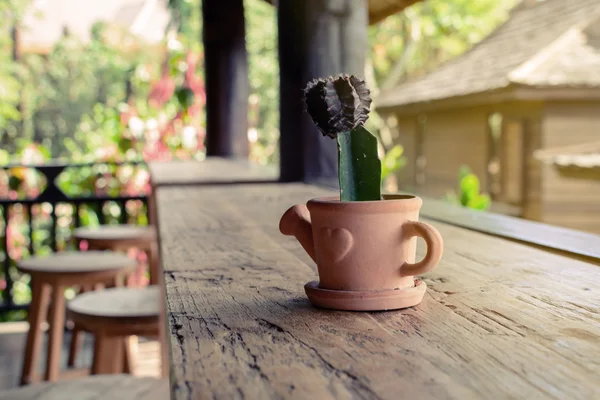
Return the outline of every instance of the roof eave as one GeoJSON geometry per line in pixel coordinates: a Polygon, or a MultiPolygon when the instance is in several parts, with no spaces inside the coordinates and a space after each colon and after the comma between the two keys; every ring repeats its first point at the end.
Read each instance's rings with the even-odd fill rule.
{"type": "Polygon", "coordinates": [[[377,98],[374,99],[375,108],[378,112],[385,113],[408,114],[415,114],[435,110],[440,110],[466,107],[476,105],[481,105],[506,101],[514,98],[511,87],[506,87],[484,92],[471,93],[459,96],[444,98],[427,100],[409,103],[397,104],[385,104],[381,105],[377,103],[377,98]]]}
{"type": "Polygon", "coordinates": [[[600,86],[535,86],[513,83],[504,87],[484,92],[471,93],[465,95],[401,104],[377,104],[377,98],[374,99],[375,106],[378,111],[383,113],[412,114],[436,110],[459,108],[477,105],[484,105],[512,101],[600,101],[600,86]]]}

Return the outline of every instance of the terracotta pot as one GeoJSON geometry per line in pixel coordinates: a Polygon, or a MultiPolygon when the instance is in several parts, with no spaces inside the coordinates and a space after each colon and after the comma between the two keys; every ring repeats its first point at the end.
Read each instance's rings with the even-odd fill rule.
{"type": "Polygon", "coordinates": [[[314,304],[330,308],[347,309],[384,309],[408,307],[421,302],[426,286],[421,282],[415,281],[415,276],[428,272],[436,266],[442,255],[443,241],[438,231],[430,225],[417,220],[423,202],[419,197],[408,195],[384,195],[384,201],[340,202],[338,197],[316,198],[308,201],[307,206],[297,205],[290,208],[282,217],[280,223],[280,233],[295,236],[317,265],[319,277],[319,283],[311,282],[305,286],[308,296],[314,304]],[[421,261],[415,263],[417,237],[423,237],[428,247],[426,257],[421,261]],[[324,299],[329,306],[321,301],[324,297],[334,297],[336,301],[324,299]],[[322,298],[315,302],[311,295],[322,298]]]}

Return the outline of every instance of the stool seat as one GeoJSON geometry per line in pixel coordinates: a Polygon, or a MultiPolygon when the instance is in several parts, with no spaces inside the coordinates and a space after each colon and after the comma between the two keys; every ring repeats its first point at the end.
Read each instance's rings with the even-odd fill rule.
{"type": "Polygon", "coordinates": [[[101,374],[125,372],[131,372],[134,364],[130,341],[131,337],[138,336],[158,337],[160,333],[161,293],[159,287],[155,285],[141,288],[113,288],[95,292],[87,292],[76,297],[67,304],[68,315],[79,328],[95,335],[94,356],[91,374],[101,374]]]}
{"type": "Polygon", "coordinates": [[[77,296],[68,303],[67,307],[70,312],[76,314],[95,317],[118,318],[131,318],[158,317],[160,310],[159,296],[160,296],[159,288],[155,286],[150,286],[142,288],[112,288],[94,292],[88,292],[77,296]]]}
{"type": "Polygon", "coordinates": [[[128,268],[133,268],[137,265],[134,260],[122,254],[104,251],[90,251],[86,252],[62,252],[40,257],[33,257],[23,260],[18,263],[18,268],[24,272],[31,273],[43,272],[44,273],[81,273],[128,268]]]}
{"type": "Polygon", "coordinates": [[[116,247],[127,247],[125,246],[147,248],[149,244],[156,240],[156,233],[154,227],[133,225],[102,225],[97,227],[86,227],[75,229],[73,236],[78,240],[85,240],[90,242],[91,247],[102,249],[112,249],[116,247]]]}
{"type": "Polygon", "coordinates": [[[167,379],[159,379],[148,377],[137,377],[121,374],[105,375],[93,376],[72,380],[50,383],[39,383],[0,392],[0,399],[15,400],[61,400],[66,399],[89,400],[112,400],[116,399],[139,400],[164,400],[169,398],[169,387],[167,379]]]}

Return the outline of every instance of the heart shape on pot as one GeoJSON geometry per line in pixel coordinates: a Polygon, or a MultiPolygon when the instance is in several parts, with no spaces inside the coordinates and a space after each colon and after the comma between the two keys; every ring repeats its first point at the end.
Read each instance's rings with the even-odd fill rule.
{"type": "Polygon", "coordinates": [[[327,256],[333,263],[336,263],[343,259],[348,253],[352,247],[353,243],[353,238],[350,232],[343,228],[337,228],[333,229],[329,228],[322,228],[321,231],[323,240],[322,245],[327,256]]]}

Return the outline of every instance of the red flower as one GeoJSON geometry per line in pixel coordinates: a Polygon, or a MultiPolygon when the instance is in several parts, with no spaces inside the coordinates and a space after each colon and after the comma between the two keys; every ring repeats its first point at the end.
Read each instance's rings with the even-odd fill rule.
{"type": "Polygon", "coordinates": [[[152,106],[156,107],[160,107],[170,99],[173,95],[175,88],[175,83],[169,75],[168,58],[164,60],[162,71],[162,75],[158,82],[153,86],[149,95],[149,102],[152,106]]]}
{"type": "Polygon", "coordinates": [[[199,103],[204,104],[206,100],[206,96],[205,89],[202,79],[196,75],[196,68],[199,58],[199,56],[189,51],[186,58],[187,66],[184,82],[184,86],[187,87],[193,91],[195,96],[195,104],[199,103]]]}

